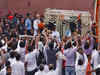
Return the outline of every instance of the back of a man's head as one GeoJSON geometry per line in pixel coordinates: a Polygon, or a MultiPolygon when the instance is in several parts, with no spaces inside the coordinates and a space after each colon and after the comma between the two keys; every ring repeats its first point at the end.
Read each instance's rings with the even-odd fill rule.
{"type": "Polygon", "coordinates": [[[33,47],[32,46],[28,46],[28,51],[31,52],[33,51],[33,47]]]}
{"type": "Polygon", "coordinates": [[[12,43],[11,46],[12,50],[16,50],[17,49],[17,45],[18,43],[16,41],[12,43]]]}
{"type": "Polygon", "coordinates": [[[49,70],[53,70],[54,69],[54,65],[53,64],[49,64],[49,70]]]}
{"type": "Polygon", "coordinates": [[[16,60],[19,61],[21,56],[19,56],[21,55],[17,53],[16,56],[16,60]]]}
{"type": "Polygon", "coordinates": [[[41,63],[39,68],[41,72],[42,71],[44,70],[44,65],[42,64],[41,63]]]}
{"type": "Polygon", "coordinates": [[[7,60],[5,64],[6,68],[8,66],[10,66],[10,62],[8,61],[7,60]]]}
{"type": "Polygon", "coordinates": [[[84,47],[85,49],[89,49],[89,45],[90,46],[88,42],[85,42],[85,46],[84,47]]]}
{"type": "Polygon", "coordinates": [[[14,58],[15,57],[15,53],[16,52],[12,51],[10,53],[10,58],[14,58]]]}
{"type": "Polygon", "coordinates": [[[19,44],[21,48],[24,48],[25,46],[25,42],[23,41],[21,41],[20,44],[19,44]]]}
{"type": "Polygon", "coordinates": [[[49,44],[49,48],[52,50],[54,47],[54,42],[52,40],[49,44]]]}
{"type": "Polygon", "coordinates": [[[64,48],[67,49],[72,47],[71,41],[70,40],[67,44],[66,43],[64,48]]]}
{"type": "Polygon", "coordinates": [[[29,17],[30,15],[30,13],[27,13],[26,16],[29,17]]]}

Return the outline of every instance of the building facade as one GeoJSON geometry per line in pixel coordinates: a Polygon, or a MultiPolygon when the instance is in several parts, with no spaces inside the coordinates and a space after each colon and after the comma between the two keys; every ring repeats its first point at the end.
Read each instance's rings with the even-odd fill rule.
{"type": "Polygon", "coordinates": [[[49,8],[56,8],[68,10],[89,10],[92,14],[93,12],[93,6],[94,8],[93,3],[94,0],[89,1],[91,0],[0,0],[0,16],[4,15],[10,11],[13,13],[15,12],[19,12],[23,14],[26,14],[26,12],[31,12],[32,13],[36,11],[43,12],[44,12],[44,9],[49,8]]]}

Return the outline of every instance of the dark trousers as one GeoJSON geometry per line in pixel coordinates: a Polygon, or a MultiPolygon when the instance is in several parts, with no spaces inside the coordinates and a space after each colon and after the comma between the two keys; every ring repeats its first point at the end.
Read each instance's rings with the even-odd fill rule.
{"type": "Polygon", "coordinates": [[[62,75],[65,75],[65,68],[63,66],[62,71],[62,75]]]}
{"type": "Polygon", "coordinates": [[[27,30],[27,35],[31,35],[31,30],[27,30]]]}

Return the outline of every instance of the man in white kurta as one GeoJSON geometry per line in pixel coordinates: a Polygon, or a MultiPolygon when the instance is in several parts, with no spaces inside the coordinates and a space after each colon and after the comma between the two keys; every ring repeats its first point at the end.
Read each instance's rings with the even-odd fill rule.
{"type": "Polygon", "coordinates": [[[0,75],[12,75],[12,70],[10,66],[8,66],[4,67],[0,72],[0,75]]]}
{"type": "Polygon", "coordinates": [[[52,70],[51,70],[45,75],[56,75],[56,71],[52,70]]]}
{"type": "Polygon", "coordinates": [[[56,69],[56,73],[57,71],[56,75],[62,75],[62,63],[65,58],[61,51],[58,51],[56,55],[57,56],[57,60],[56,64],[57,62],[56,69]]]}
{"type": "Polygon", "coordinates": [[[14,53],[16,52],[13,51],[11,52],[10,53],[10,58],[7,60],[11,63],[11,67],[16,61],[16,59],[14,53]]]}
{"type": "Polygon", "coordinates": [[[34,74],[37,75],[45,75],[47,74],[43,71],[40,71],[39,69],[39,71],[34,74]]]}
{"type": "Polygon", "coordinates": [[[0,71],[0,75],[6,75],[6,68],[4,68],[0,71]]]}
{"type": "Polygon", "coordinates": [[[26,49],[25,46],[25,42],[23,41],[19,41],[18,44],[17,51],[21,56],[21,61],[24,62],[25,60],[25,56],[26,52],[25,54],[26,49]]]}
{"type": "Polygon", "coordinates": [[[25,58],[26,68],[27,74],[29,74],[34,75],[33,71],[37,68],[36,57],[38,53],[37,50],[32,50],[32,47],[31,46],[29,47],[28,48],[29,53],[27,54],[26,54],[25,58]]]}
{"type": "Polygon", "coordinates": [[[40,15],[38,14],[36,15],[37,19],[35,21],[34,19],[33,25],[34,31],[34,35],[37,35],[38,31],[39,27],[38,29],[38,23],[39,25],[41,21],[40,20],[40,15]]]}
{"type": "Polygon", "coordinates": [[[76,54],[76,60],[75,65],[76,75],[86,75],[86,69],[88,62],[88,60],[86,54],[84,53],[80,54],[82,53],[78,52],[76,54]],[[83,64],[81,65],[78,64],[80,59],[84,60],[83,61],[83,64]]]}
{"type": "Polygon", "coordinates": [[[25,75],[25,72],[24,63],[20,61],[20,56],[19,53],[16,57],[16,62],[13,64],[12,64],[11,68],[12,66],[12,75],[25,75]]]}
{"type": "MultiPolygon", "coordinates": [[[[91,62],[93,65],[93,69],[97,69],[96,68],[100,63],[98,63],[98,59],[99,61],[98,57],[100,57],[99,54],[100,50],[94,50],[92,53],[92,57],[91,62]]],[[[93,75],[96,75],[94,72],[93,75]]]]}

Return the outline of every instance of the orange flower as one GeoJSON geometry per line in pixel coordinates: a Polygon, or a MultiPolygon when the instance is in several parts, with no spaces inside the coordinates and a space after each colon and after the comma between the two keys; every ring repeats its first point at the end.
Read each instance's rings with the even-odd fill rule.
{"type": "Polygon", "coordinates": [[[41,30],[42,29],[44,28],[44,24],[41,22],[42,23],[38,24],[38,26],[41,30]]]}

